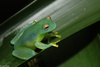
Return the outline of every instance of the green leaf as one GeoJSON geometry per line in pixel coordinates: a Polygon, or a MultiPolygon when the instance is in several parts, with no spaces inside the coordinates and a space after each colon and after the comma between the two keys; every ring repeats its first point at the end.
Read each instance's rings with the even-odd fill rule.
{"type": "Polygon", "coordinates": [[[2,24],[0,26],[0,65],[9,65],[11,67],[17,66],[21,64],[26,61],[24,61],[19,59],[18,59],[12,56],[13,46],[11,46],[10,41],[16,34],[16,31],[17,33],[19,29],[25,25],[26,25],[30,22],[34,20],[38,20],[37,21],[45,17],[46,16],[50,15],[54,22],[55,21],[57,25],[57,28],[53,31],[58,31],[61,36],[62,36],[61,40],[62,40],[83,29],[91,25],[92,24],[93,24],[100,20],[100,0],[93,0],[95,1],[87,0],[81,0],[83,1],[77,0],[54,0],[54,1],[52,0],[48,1],[44,0],[40,1],[40,0],[38,1],[34,1],[23,9],[11,17],[2,24]]]}
{"type": "Polygon", "coordinates": [[[57,67],[100,67],[100,41],[99,37],[100,35],[98,35],[91,43],[82,50],[77,54],[71,58],[60,65],[57,67]]]}

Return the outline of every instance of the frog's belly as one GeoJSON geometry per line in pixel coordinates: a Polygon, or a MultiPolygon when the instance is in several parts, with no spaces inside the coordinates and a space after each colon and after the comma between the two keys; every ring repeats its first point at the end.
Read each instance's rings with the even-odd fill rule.
{"type": "Polygon", "coordinates": [[[34,42],[28,42],[24,45],[29,48],[34,49],[36,48],[34,42]]]}
{"type": "Polygon", "coordinates": [[[35,47],[34,42],[27,42],[25,45],[28,47],[35,47]]]}
{"type": "Polygon", "coordinates": [[[25,36],[21,37],[20,38],[15,44],[15,48],[20,47],[24,47],[34,49],[36,48],[34,43],[35,37],[36,36],[31,37],[33,36],[27,36],[23,35],[25,36]]]}
{"type": "Polygon", "coordinates": [[[19,43],[21,44],[16,43],[14,46],[15,49],[21,47],[30,48],[34,50],[35,49],[36,49],[34,42],[27,42],[23,43],[19,43]]]}

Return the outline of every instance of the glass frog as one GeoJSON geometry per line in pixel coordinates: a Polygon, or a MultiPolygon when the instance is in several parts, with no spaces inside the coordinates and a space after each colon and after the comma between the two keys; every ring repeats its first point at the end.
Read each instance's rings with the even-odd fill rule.
{"type": "Polygon", "coordinates": [[[14,52],[13,50],[12,55],[18,58],[25,60],[27,60],[36,55],[37,53],[35,50],[36,48],[41,49],[43,50],[48,48],[52,46],[57,47],[59,46],[55,43],[57,43],[61,40],[57,40],[56,42],[47,43],[47,44],[42,42],[42,41],[44,37],[48,39],[49,38],[54,36],[59,38],[60,37],[62,36],[58,35],[57,36],[57,32],[53,33],[48,33],[50,32],[56,28],[56,23],[52,21],[50,16],[48,16],[44,18],[37,22],[35,20],[34,22],[29,24],[22,28],[16,36],[11,40],[11,44],[14,44],[14,52]]]}

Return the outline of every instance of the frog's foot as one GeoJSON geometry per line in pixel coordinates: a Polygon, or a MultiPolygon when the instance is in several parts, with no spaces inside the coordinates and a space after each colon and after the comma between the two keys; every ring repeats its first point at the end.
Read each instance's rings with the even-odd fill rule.
{"type": "Polygon", "coordinates": [[[58,33],[59,32],[55,32],[53,36],[59,38],[61,38],[61,35],[57,35],[58,33]]]}
{"type": "Polygon", "coordinates": [[[36,19],[35,22],[34,20],[32,24],[35,24],[36,23],[36,19]]]}
{"type": "Polygon", "coordinates": [[[59,33],[57,31],[53,33],[56,35],[59,33]]]}
{"type": "Polygon", "coordinates": [[[61,35],[54,35],[55,37],[60,38],[61,38],[61,35]]]}
{"type": "Polygon", "coordinates": [[[27,60],[36,55],[35,51],[31,50],[33,49],[25,48],[19,48],[15,49],[12,53],[12,55],[20,59],[27,60]]]}
{"type": "Polygon", "coordinates": [[[55,43],[57,43],[61,41],[59,40],[55,41],[57,42],[52,43],[52,46],[57,47],[59,46],[55,43]]]}

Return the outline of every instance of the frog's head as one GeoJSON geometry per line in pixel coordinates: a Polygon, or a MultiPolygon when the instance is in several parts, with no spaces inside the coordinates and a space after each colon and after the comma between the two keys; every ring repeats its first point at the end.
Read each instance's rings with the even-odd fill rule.
{"type": "Polygon", "coordinates": [[[47,17],[46,17],[38,22],[36,23],[39,23],[40,27],[38,28],[39,30],[38,29],[39,33],[40,33],[44,34],[51,31],[56,28],[56,23],[52,21],[50,16],[49,16],[47,17]]]}

